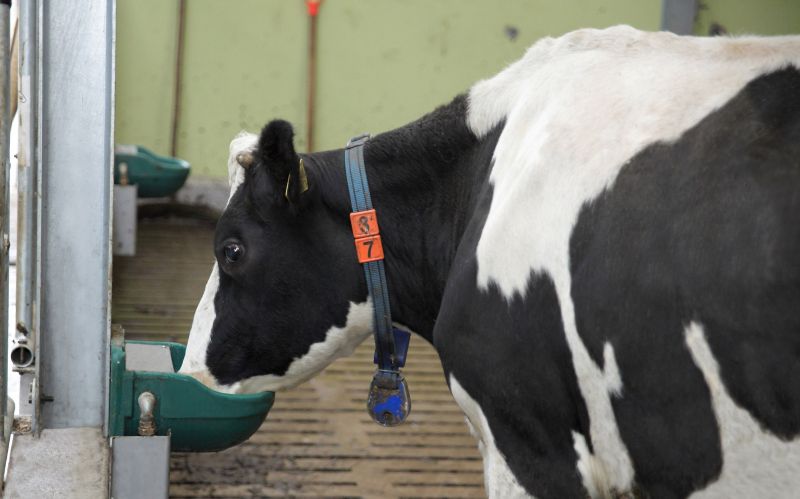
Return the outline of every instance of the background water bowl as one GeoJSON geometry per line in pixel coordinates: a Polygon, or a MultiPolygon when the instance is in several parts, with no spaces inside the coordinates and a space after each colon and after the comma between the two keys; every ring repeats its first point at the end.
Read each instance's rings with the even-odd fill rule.
{"type": "Polygon", "coordinates": [[[133,145],[119,145],[115,146],[114,179],[115,184],[130,185],[138,185],[138,197],[149,198],[170,196],[183,186],[191,170],[190,165],[187,161],[177,158],[157,155],[143,146],[133,145]]]}

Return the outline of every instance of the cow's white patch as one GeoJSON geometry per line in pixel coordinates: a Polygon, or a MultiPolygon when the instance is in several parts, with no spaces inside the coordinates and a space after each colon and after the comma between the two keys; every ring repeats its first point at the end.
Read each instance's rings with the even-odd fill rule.
{"type": "MultiPolygon", "coordinates": [[[[206,364],[206,353],[211,337],[211,333],[216,314],[214,301],[219,285],[219,269],[217,264],[215,263],[193,318],[185,356],[179,372],[184,373],[192,373],[208,385],[213,378],[209,374],[206,364]]],[[[228,169],[230,191],[228,203],[245,178],[245,170],[236,160],[237,155],[246,151],[252,151],[256,146],[258,138],[255,134],[240,132],[232,141],[229,148],[228,169]]]]}
{"type": "Polygon", "coordinates": [[[578,456],[577,469],[582,479],[583,484],[588,493],[591,498],[612,498],[607,481],[607,477],[602,465],[590,451],[584,435],[574,431],[572,433],[574,450],[578,456]]]}
{"type": "Polygon", "coordinates": [[[764,431],[746,410],[736,405],[728,393],[720,375],[719,366],[707,342],[702,325],[694,322],[685,328],[685,340],[695,363],[702,372],[711,393],[713,407],[719,428],[723,455],[723,468],[719,478],[704,489],[692,494],[693,498],[767,497],[772,498],[796,498],[800,489],[800,440],[786,442],[764,431]]]}
{"type": "Polygon", "coordinates": [[[609,394],[618,397],[622,395],[623,386],[613,347],[608,341],[604,345],[603,355],[604,357],[604,365],[603,372],[605,379],[606,388],[609,394]]]}
{"type": "Polygon", "coordinates": [[[228,170],[228,175],[230,191],[228,203],[238,188],[244,182],[246,170],[237,162],[237,156],[241,153],[254,151],[257,145],[258,136],[249,132],[241,131],[232,141],[229,147],[228,170]]]}
{"type": "Polygon", "coordinates": [[[578,334],[570,292],[569,239],[581,208],[611,186],[623,165],[647,145],[657,141],[671,141],[735,95],[752,78],[791,63],[800,66],[800,37],[756,38],[714,38],[680,37],[667,33],[645,33],[626,26],[602,30],[580,30],[556,39],[545,39],[531,47],[523,58],[492,78],[480,82],[470,89],[468,125],[480,137],[505,119],[505,125],[496,147],[490,180],[494,188],[491,205],[477,249],[478,287],[485,289],[494,282],[507,298],[524,294],[531,272],[548,273],[555,283],[568,342],[582,394],[587,403],[594,449],[609,477],[609,485],[619,491],[629,490],[634,472],[610,405],[609,376],[592,360],[578,334]]]}
{"type": "Polygon", "coordinates": [[[505,458],[495,444],[493,435],[486,418],[477,402],[463,389],[455,377],[451,374],[449,378],[451,392],[454,398],[466,416],[467,423],[471,432],[478,440],[479,449],[483,458],[485,488],[488,497],[503,499],[528,498],[532,497],[521,486],[507,464],[505,458]]]}
{"type": "Polygon", "coordinates": [[[210,341],[211,331],[216,315],[214,301],[219,285],[219,270],[218,265],[214,263],[212,271],[194,315],[184,358],[180,369],[182,373],[206,370],[206,352],[210,341]]]}

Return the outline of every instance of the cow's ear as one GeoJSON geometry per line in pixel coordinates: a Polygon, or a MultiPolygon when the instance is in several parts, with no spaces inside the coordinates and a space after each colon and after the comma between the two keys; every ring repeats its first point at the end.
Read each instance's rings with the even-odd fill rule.
{"type": "MultiPolygon", "coordinates": [[[[269,186],[261,185],[267,191],[260,194],[268,196],[270,192],[277,203],[288,203],[298,209],[303,203],[304,194],[309,190],[308,174],[302,160],[295,151],[293,142],[294,132],[291,124],[282,120],[273,120],[264,127],[260,135],[255,155],[257,170],[252,172],[252,178],[257,182],[268,182],[273,184],[269,186]]],[[[255,193],[261,190],[259,186],[255,186],[255,193]]]]}

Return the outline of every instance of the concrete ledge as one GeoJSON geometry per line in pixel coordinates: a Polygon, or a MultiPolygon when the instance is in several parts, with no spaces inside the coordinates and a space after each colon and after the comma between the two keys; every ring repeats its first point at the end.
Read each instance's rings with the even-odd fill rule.
{"type": "Polygon", "coordinates": [[[181,189],[173,197],[151,198],[139,198],[138,203],[138,214],[139,218],[172,216],[194,218],[216,222],[226,207],[229,194],[228,181],[202,178],[196,179],[189,178],[181,189]]]}
{"type": "Polygon", "coordinates": [[[207,208],[221,213],[227,205],[228,197],[230,193],[230,189],[226,180],[220,180],[189,177],[182,188],[175,194],[175,201],[182,204],[207,208]]]}
{"type": "Polygon", "coordinates": [[[12,444],[5,488],[3,497],[7,499],[22,499],[56,497],[66,499],[104,498],[109,496],[109,448],[100,428],[44,429],[38,439],[30,435],[14,435],[12,444]]]}

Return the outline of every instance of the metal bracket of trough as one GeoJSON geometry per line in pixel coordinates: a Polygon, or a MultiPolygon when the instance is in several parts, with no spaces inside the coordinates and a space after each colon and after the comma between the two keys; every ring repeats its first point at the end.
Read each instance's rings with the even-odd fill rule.
{"type": "Polygon", "coordinates": [[[123,436],[112,438],[112,461],[111,496],[115,499],[154,499],[167,498],[169,490],[169,470],[170,436],[155,436],[147,437],[123,436]]]}
{"type": "Polygon", "coordinates": [[[135,256],[136,250],[137,206],[137,185],[114,185],[113,213],[113,249],[114,255],[125,256],[135,256]]]}
{"type": "Polygon", "coordinates": [[[126,370],[131,371],[143,371],[173,373],[174,369],[170,348],[166,345],[157,345],[137,343],[129,343],[125,346],[126,360],[126,370]]]}

